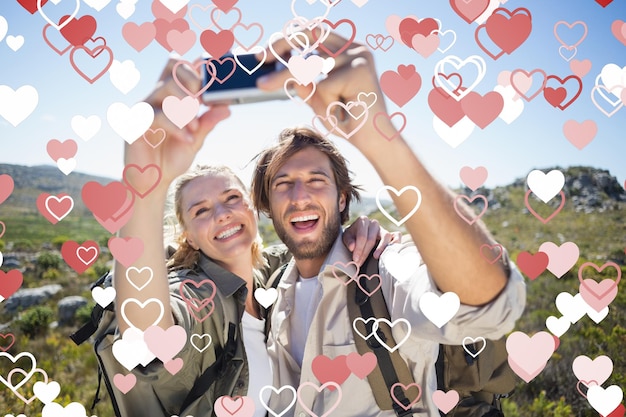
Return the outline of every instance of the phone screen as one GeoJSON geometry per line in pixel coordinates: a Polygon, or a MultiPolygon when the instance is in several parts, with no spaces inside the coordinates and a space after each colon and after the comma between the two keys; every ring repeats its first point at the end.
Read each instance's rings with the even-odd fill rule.
{"type": "Polygon", "coordinates": [[[224,103],[229,104],[240,104],[274,100],[283,100],[289,98],[286,92],[282,89],[269,92],[260,90],[256,86],[256,80],[263,75],[279,70],[282,66],[276,61],[263,64],[257,68],[259,63],[254,54],[247,54],[237,55],[237,60],[249,71],[255,70],[250,74],[236,62],[231,53],[221,57],[219,62],[214,62],[215,66],[208,69],[205,65],[204,76],[204,86],[214,77],[213,71],[217,71],[215,78],[203,95],[204,104],[224,103]]]}

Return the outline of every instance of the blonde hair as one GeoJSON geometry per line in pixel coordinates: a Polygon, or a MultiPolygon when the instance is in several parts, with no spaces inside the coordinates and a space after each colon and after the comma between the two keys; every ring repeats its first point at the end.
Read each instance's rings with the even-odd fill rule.
{"type": "MultiPolygon", "coordinates": [[[[175,250],[169,259],[167,263],[168,268],[173,270],[178,269],[193,269],[199,260],[200,255],[200,251],[193,248],[187,241],[183,232],[186,228],[183,217],[182,200],[182,193],[185,186],[198,177],[223,175],[236,180],[243,190],[244,199],[250,201],[249,194],[247,189],[239,177],[229,167],[223,166],[196,165],[196,166],[178,178],[173,188],[173,207],[169,207],[166,211],[165,226],[166,232],[165,234],[166,246],[174,244],[175,250]]],[[[257,268],[264,266],[265,262],[262,252],[263,246],[262,239],[257,230],[257,237],[251,246],[253,264],[252,267],[257,268]]],[[[167,201],[172,201],[169,197],[167,201]]]]}

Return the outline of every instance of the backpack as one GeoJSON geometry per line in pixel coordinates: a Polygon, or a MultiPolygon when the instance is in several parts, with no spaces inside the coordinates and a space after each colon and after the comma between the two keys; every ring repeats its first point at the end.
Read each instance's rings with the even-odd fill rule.
{"type": "MultiPolygon", "coordinates": [[[[497,340],[485,340],[485,344],[479,355],[477,353],[482,346],[470,345],[440,345],[438,358],[435,365],[438,385],[438,389],[443,391],[456,390],[459,394],[459,401],[455,407],[447,413],[440,412],[441,416],[456,417],[503,417],[500,400],[510,396],[514,390],[516,383],[515,374],[509,366],[505,337],[497,340]]],[[[371,334],[373,322],[361,321],[353,329],[355,343],[360,356],[372,351],[377,357],[377,366],[368,376],[368,380],[378,406],[382,410],[393,409],[398,417],[412,416],[409,396],[412,400],[418,394],[416,389],[396,390],[391,394],[394,384],[401,383],[406,387],[413,383],[413,376],[397,350],[391,352],[374,338],[363,339],[362,334],[371,334]]],[[[388,309],[381,290],[371,293],[367,287],[368,277],[378,273],[378,260],[374,259],[372,251],[360,269],[365,271],[358,284],[363,290],[358,289],[354,280],[349,283],[347,288],[348,310],[351,323],[358,317],[366,318],[373,317],[390,319],[388,309]]],[[[379,325],[377,337],[390,346],[396,345],[388,325],[379,325]]],[[[266,288],[276,288],[288,264],[284,264],[274,272],[266,284],[266,288]]],[[[266,320],[266,339],[269,332],[269,320],[266,320]]],[[[265,311],[267,318],[271,312],[271,306],[265,311]]]]}
{"type": "MultiPolygon", "coordinates": [[[[99,395],[103,378],[112,403],[113,409],[116,417],[123,417],[116,399],[117,397],[112,384],[112,375],[116,372],[114,368],[118,365],[105,362],[99,352],[99,347],[106,337],[111,336],[115,333],[117,326],[113,301],[105,307],[96,304],[92,310],[90,320],[80,328],[69,336],[76,345],[82,344],[93,336],[94,351],[98,360],[98,383],[95,395],[90,410],[92,414],[97,403],[101,400],[99,395]]],[[[225,326],[228,320],[226,342],[221,347],[218,343],[214,344],[216,361],[204,371],[196,381],[180,406],[179,415],[197,399],[201,397],[220,377],[227,369],[236,352],[240,326],[230,320],[225,319],[225,326]]],[[[107,272],[91,285],[91,291],[96,287],[112,287],[112,272],[107,272]]]]}

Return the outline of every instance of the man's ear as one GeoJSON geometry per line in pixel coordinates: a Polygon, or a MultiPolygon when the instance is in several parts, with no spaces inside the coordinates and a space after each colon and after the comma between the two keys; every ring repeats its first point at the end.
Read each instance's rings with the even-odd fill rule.
{"type": "Polygon", "coordinates": [[[346,206],[346,199],[347,201],[346,194],[344,193],[340,193],[338,204],[340,213],[344,211],[346,206]]]}

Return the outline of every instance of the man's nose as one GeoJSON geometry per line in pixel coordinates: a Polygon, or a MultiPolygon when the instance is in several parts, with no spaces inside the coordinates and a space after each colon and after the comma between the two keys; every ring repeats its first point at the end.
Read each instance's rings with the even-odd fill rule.
{"type": "Polygon", "coordinates": [[[296,181],[293,186],[291,192],[291,200],[294,205],[300,206],[308,204],[310,201],[310,195],[307,189],[305,184],[301,181],[296,181]]]}

